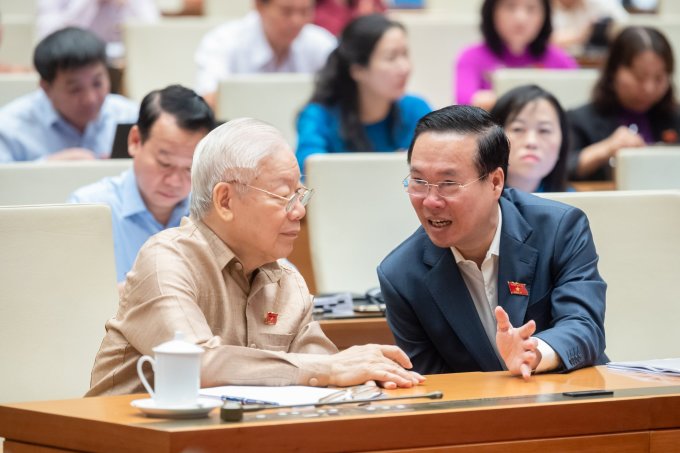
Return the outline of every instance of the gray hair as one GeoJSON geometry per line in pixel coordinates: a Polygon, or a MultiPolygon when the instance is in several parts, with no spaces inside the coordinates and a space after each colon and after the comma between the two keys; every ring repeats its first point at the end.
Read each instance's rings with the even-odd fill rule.
{"type": "Polygon", "coordinates": [[[282,146],[290,148],[283,135],[275,128],[269,124],[252,118],[238,118],[230,121],[216,128],[207,135],[198,143],[193,158],[191,175],[192,179],[192,187],[190,213],[193,218],[201,219],[206,215],[212,205],[212,193],[215,186],[221,182],[237,181],[246,185],[258,176],[258,164],[265,157],[271,154],[282,146]]]}

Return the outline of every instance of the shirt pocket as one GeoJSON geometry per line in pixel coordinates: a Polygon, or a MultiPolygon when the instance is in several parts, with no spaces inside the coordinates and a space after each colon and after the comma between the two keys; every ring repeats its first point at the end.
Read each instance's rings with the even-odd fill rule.
{"type": "Polygon", "coordinates": [[[273,333],[265,334],[264,333],[258,335],[257,343],[259,348],[264,350],[277,351],[287,352],[295,336],[294,334],[271,334],[273,333]]]}

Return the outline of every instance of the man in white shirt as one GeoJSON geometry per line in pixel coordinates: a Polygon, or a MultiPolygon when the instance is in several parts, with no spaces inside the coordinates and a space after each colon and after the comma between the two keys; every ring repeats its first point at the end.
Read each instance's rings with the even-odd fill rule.
{"type": "Polygon", "coordinates": [[[314,0],[255,0],[256,10],[241,19],[228,22],[214,29],[204,36],[196,52],[195,59],[197,66],[197,80],[196,91],[203,96],[210,105],[214,107],[219,81],[232,74],[280,72],[313,73],[323,66],[329,53],[337,46],[336,38],[326,30],[311,23],[314,12],[314,0]]]}

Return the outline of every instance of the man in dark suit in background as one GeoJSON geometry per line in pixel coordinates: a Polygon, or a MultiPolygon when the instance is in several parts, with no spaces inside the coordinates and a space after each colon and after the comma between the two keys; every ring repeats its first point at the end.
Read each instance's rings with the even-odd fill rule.
{"type": "Polygon", "coordinates": [[[510,146],[503,131],[484,110],[468,106],[451,106],[428,114],[420,120],[408,153],[410,173],[403,182],[422,226],[383,261],[377,271],[387,307],[387,320],[398,345],[408,354],[416,371],[427,374],[455,372],[507,370],[526,379],[534,372],[557,370],[564,371],[606,362],[604,324],[606,285],[597,271],[598,259],[586,215],[578,209],[504,187],[510,146]]]}

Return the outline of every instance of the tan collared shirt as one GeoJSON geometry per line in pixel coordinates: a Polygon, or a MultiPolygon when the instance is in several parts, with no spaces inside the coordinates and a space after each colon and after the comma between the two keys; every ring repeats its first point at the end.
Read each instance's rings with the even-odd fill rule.
{"type": "MultiPolygon", "coordinates": [[[[145,244],[128,276],[117,314],[106,323],[106,334],[96,358],[91,378],[91,388],[86,396],[145,392],[136,373],[136,362],[142,354],[153,355],[152,348],[172,339],[176,330],[184,332],[188,340],[204,348],[201,371],[201,387],[231,384],[248,385],[328,385],[330,365],[321,365],[318,354],[334,354],[337,349],[312,319],[312,299],[301,275],[290,267],[276,263],[267,264],[256,270],[248,281],[237,257],[203,222],[184,217],[180,227],[168,229],[154,236],[145,244]],[[267,312],[278,313],[277,324],[269,325],[264,322],[267,312]]],[[[147,369],[147,377],[152,379],[152,372],[147,369]]]]}

